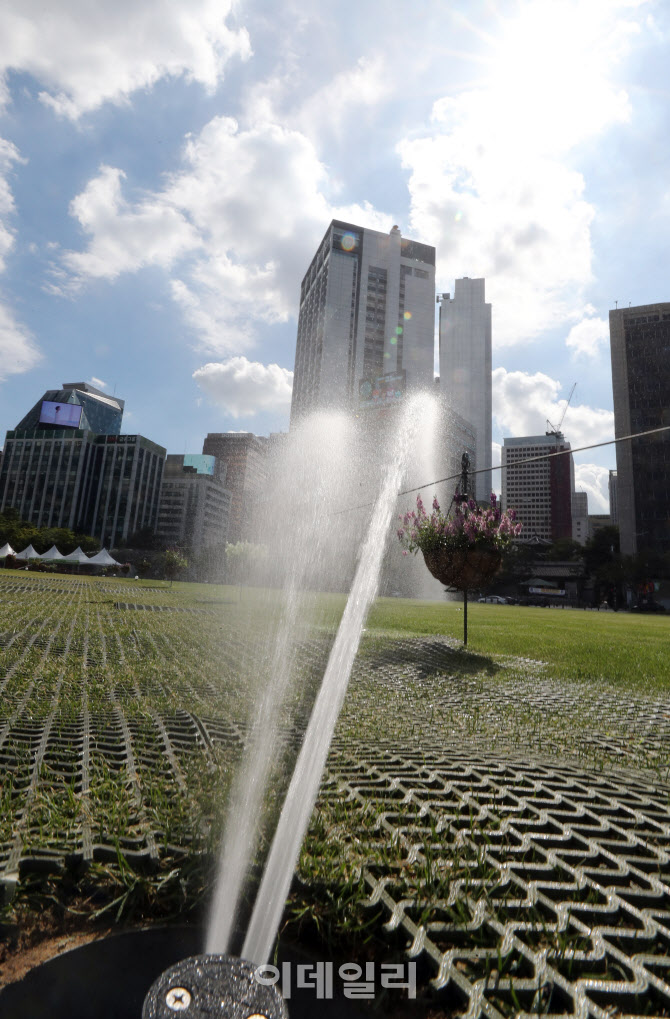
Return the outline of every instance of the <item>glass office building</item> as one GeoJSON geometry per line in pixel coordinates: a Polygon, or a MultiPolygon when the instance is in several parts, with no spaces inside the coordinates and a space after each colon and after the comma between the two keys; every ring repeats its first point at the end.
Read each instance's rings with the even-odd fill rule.
{"type": "Polygon", "coordinates": [[[14,430],[7,431],[0,475],[0,512],[11,507],[36,527],[63,527],[98,538],[107,547],[117,546],[142,527],[155,528],[165,449],[140,435],[120,435],[124,401],[107,396],[85,383],[75,383],[45,393],[14,430]]]}

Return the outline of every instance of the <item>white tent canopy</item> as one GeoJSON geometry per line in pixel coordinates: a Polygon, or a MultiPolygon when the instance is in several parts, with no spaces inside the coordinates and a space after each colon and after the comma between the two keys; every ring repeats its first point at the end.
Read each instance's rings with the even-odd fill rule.
{"type": "Polygon", "coordinates": [[[5,543],[0,549],[0,558],[4,558],[8,555],[13,555],[15,554],[13,549],[9,543],[5,543]]]}
{"type": "Polygon", "coordinates": [[[82,550],[79,545],[73,552],[62,558],[62,561],[68,563],[86,563],[90,562],[89,558],[82,550]]]}
{"type": "Polygon", "coordinates": [[[94,556],[88,559],[88,563],[95,565],[101,565],[105,566],[110,565],[120,565],[109,553],[104,547],[101,551],[94,556]]]}
{"type": "Polygon", "coordinates": [[[16,558],[21,560],[38,559],[40,558],[39,553],[37,553],[31,543],[30,545],[19,553],[16,554],[16,558]]]}
{"type": "Polygon", "coordinates": [[[47,561],[61,560],[65,559],[54,544],[50,549],[39,557],[43,561],[47,561]]]}

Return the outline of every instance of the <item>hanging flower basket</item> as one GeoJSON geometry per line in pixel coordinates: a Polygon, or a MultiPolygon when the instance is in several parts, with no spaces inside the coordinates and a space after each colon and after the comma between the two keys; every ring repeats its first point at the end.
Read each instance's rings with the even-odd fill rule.
{"type": "Polygon", "coordinates": [[[432,575],[445,586],[463,590],[479,589],[488,585],[499,571],[502,563],[502,554],[494,549],[471,547],[466,549],[435,549],[423,552],[425,564],[432,575]]]}
{"type": "MultiPolygon", "coordinates": [[[[503,554],[521,530],[521,524],[516,524],[514,511],[501,512],[493,492],[488,507],[478,506],[474,500],[458,495],[458,488],[452,504],[456,503],[453,514],[442,512],[437,498],[433,498],[432,513],[428,516],[419,495],[417,499],[417,509],[399,517],[402,524],[397,533],[404,555],[421,551],[426,565],[433,576],[447,586],[463,591],[464,645],[467,645],[467,603],[469,590],[483,587],[490,582],[501,567],[503,554]]],[[[467,470],[464,466],[464,478],[467,485],[467,470]]]]}
{"type": "Polygon", "coordinates": [[[436,497],[433,501],[432,513],[428,515],[419,496],[416,511],[404,514],[401,518],[402,526],[398,531],[398,537],[404,549],[404,554],[422,552],[426,566],[434,577],[447,586],[465,591],[482,587],[490,583],[501,567],[504,552],[521,530],[521,525],[514,522],[514,511],[502,513],[493,494],[488,507],[478,506],[475,501],[456,497],[456,507],[452,515],[443,515],[436,497]]]}

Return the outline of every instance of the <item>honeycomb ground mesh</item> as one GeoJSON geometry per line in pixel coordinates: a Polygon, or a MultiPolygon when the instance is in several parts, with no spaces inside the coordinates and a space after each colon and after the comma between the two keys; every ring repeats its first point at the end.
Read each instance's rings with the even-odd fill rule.
{"type": "MultiPolygon", "coordinates": [[[[541,661],[465,657],[454,640],[433,637],[389,642],[364,639],[322,784],[318,810],[341,857],[360,867],[368,905],[383,912],[383,936],[417,962],[420,981],[451,1014],[494,1017],[521,1014],[593,1016],[670,1015],[670,697],[597,689],[586,683],[559,683],[544,676],[541,661]],[[512,678],[496,678],[502,667],[512,667],[512,678]]],[[[189,841],[173,840],[156,822],[155,790],[177,797],[187,789],[191,768],[214,764],[221,753],[238,759],[248,730],[239,713],[217,705],[222,692],[204,677],[197,687],[188,677],[188,646],[176,637],[211,625],[211,617],[152,611],[114,611],[120,588],[97,586],[97,602],[84,581],[3,581],[0,632],[0,778],[0,880],[9,891],[28,874],[116,860],[119,852],[138,870],[191,851],[189,841]],[[100,826],[94,812],[80,809],[102,780],[120,803],[117,828],[100,826]],[[132,664],[146,656],[157,662],[156,672],[135,678],[132,664]],[[170,688],[177,682],[185,707],[173,707],[170,688]]],[[[224,628],[218,652],[222,672],[260,658],[255,637],[224,628]]],[[[296,645],[296,667],[321,674],[333,634],[306,635],[296,645]]],[[[143,609],[149,609],[168,593],[156,587],[143,609]]]]}

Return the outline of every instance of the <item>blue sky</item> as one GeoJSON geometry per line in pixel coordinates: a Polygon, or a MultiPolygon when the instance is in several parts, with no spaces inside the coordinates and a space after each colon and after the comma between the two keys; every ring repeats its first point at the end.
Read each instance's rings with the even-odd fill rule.
{"type": "MultiPolygon", "coordinates": [[[[387,231],[396,222],[405,235],[437,246],[438,291],[452,291],[457,276],[484,276],[493,307],[494,439],[544,431],[546,418],[557,422],[574,381],[578,383],[563,428],[573,447],[612,438],[613,422],[607,318],[610,307],[670,300],[665,267],[670,208],[667,4],[653,0],[473,0],[469,2],[342,0],[335,5],[218,0],[75,0],[44,5],[34,0],[6,0],[0,20],[0,430],[12,428],[46,388],[87,380],[125,399],[124,431],[142,433],[174,452],[199,451],[207,431],[248,430],[262,434],[287,428],[300,280],[328,223],[335,216],[387,231]]],[[[577,456],[577,486],[589,492],[591,512],[605,511],[607,469],[616,465],[613,447],[577,456]]]]}

